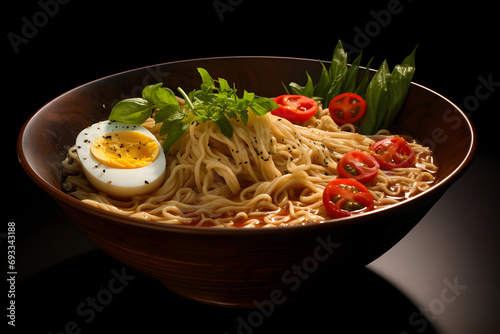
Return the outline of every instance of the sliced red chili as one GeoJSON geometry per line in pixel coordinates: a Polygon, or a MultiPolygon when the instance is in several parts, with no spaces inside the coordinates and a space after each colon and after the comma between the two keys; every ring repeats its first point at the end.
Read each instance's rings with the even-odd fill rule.
{"type": "Polygon", "coordinates": [[[408,167],[413,165],[415,160],[416,155],[406,140],[401,137],[392,137],[380,140],[370,146],[370,150],[374,152],[373,155],[380,165],[381,169],[391,169],[395,168],[408,167]]]}
{"type": "Polygon", "coordinates": [[[299,95],[282,95],[275,98],[273,101],[280,105],[280,107],[271,111],[272,114],[286,119],[292,122],[303,122],[307,120],[316,114],[317,110],[317,106],[314,100],[305,96],[299,95]]]}
{"type": "Polygon", "coordinates": [[[323,194],[323,203],[328,213],[336,218],[346,217],[356,213],[360,213],[372,210],[374,206],[374,199],[367,187],[358,181],[351,179],[334,179],[325,188],[323,194]]]}
{"type": "Polygon", "coordinates": [[[356,94],[352,93],[344,93],[333,98],[329,104],[329,110],[332,118],[337,124],[353,123],[359,120],[365,114],[367,106],[365,100],[360,96],[356,94]]]}
{"type": "Polygon", "coordinates": [[[337,165],[337,174],[339,178],[350,178],[358,181],[362,183],[367,183],[374,179],[378,172],[380,166],[376,159],[371,155],[367,153],[360,151],[350,151],[345,154],[340,160],[337,165]]]}

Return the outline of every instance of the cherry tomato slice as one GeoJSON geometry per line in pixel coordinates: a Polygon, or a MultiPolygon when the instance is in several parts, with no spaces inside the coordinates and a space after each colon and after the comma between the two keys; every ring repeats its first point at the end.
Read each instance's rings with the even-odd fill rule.
{"type": "Polygon", "coordinates": [[[345,179],[344,178],[332,180],[325,188],[323,194],[323,204],[329,214],[336,218],[346,217],[356,213],[366,212],[372,210],[374,206],[374,201],[373,197],[367,188],[361,183],[352,179],[345,179]]]}
{"type": "Polygon", "coordinates": [[[340,160],[337,165],[337,173],[339,178],[350,178],[358,181],[362,183],[367,183],[374,179],[378,172],[380,166],[376,159],[371,155],[367,153],[360,151],[350,151],[345,154],[340,160]]]}
{"type": "Polygon", "coordinates": [[[273,101],[280,105],[280,107],[271,111],[272,114],[286,119],[292,122],[303,122],[307,120],[316,114],[317,110],[317,106],[314,100],[305,96],[299,95],[283,95],[276,97],[273,101]]]}
{"type": "Polygon", "coordinates": [[[373,155],[380,165],[381,169],[391,169],[395,168],[408,167],[414,164],[416,154],[406,140],[401,137],[393,137],[380,140],[370,146],[370,150],[374,152],[373,155]]]}
{"type": "Polygon", "coordinates": [[[360,119],[365,114],[367,106],[365,100],[360,96],[356,94],[352,93],[344,93],[333,98],[329,104],[329,110],[332,118],[337,124],[353,123],[360,119]]]}

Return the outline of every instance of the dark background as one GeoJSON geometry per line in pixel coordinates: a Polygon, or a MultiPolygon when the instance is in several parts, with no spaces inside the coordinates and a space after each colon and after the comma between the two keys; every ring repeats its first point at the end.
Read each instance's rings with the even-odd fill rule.
{"type": "Polygon", "coordinates": [[[437,2],[409,1],[331,2],[310,0],[306,2],[229,0],[197,2],[140,1],[134,2],[40,0],[4,4],[3,63],[3,117],[8,133],[8,154],[3,182],[7,201],[0,236],[3,264],[6,258],[7,221],[16,221],[17,280],[16,285],[16,330],[29,329],[36,333],[65,332],[97,333],[106,331],[130,333],[135,329],[156,328],[166,332],[179,327],[186,332],[225,333],[325,332],[340,333],[378,330],[385,333],[500,333],[500,229],[496,212],[500,182],[498,174],[499,159],[497,143],[500,70],[498,63],[498,16],[495,2],[480,1],[440,6],[437,2]],[[342,278],[336,273],[324,272],[323,279],[302,295],[298,303],[276,309],[259,324],[252,316],[252,310],[219,309],[188,301],[171,294],[158,283],[109,258],[84,237],[50,199],[29,180],[15,157],[15,141],[22,124],[39,108],[55,97],[86,82],[129,69],[177,60],[207,57],[241,55],[271,55],[329,60],[339,38],[350,52],[363,47],[363,65],[374,55],[373,67],[378,67],[385,57],[392,68],[418,45],[415,81],[441,94],[462,107],[476,127],[479,143],[476,159],[468,171],[400,243],[366,268],[342,278]],[[105,289],[113,276],[113,269],[136,277],[91,318],[77,314],[77,307],[105,289]],[[488,88],[483,85],[485,81],[493,82],[488,88]]]}

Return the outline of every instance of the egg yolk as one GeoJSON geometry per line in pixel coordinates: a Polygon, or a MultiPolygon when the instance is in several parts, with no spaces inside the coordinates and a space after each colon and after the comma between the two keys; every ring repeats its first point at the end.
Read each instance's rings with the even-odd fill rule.
{"type": "Polygon", "coordinates": [[[96,138],[92,143],[91,150],[92,155],[101,163],[107,166],[111,167],[129,169],[144,167],[152,163],[158,156],[160,150],[156,141],[148,136],[142,133],[134,131],[115,131],[96,138]]]}

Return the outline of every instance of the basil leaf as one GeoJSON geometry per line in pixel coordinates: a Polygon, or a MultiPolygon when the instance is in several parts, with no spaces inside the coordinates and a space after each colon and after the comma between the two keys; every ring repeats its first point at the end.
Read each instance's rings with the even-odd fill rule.
{"type": "Polygon", "coordinates": [[[282,84],[287,95],[290,95],[290,92],[284,82],[282,80],[282,84]]]}
{"type": "Polygon", "coordinates": [[[174,93],[169,89],[165,87],[161,87],[163,83],[159,83],[154,85],[149,85],[144,88],[142,92],[142,97],[156,105],[157,107],[161,107],[167,104],[178,104],[177,100],[174,93]]]}
{"type": "Polygon", "coordinates": [[[182,120],[185,116],[185,115],[181,110],[179,105],[169,104],[166,105],[159,109],[155,117],[155,123],[158,123],[170,120],[170,121],[180,119],[182,120]]]}
{"type": "Polygon", "coordinates": [[[329,73],[330,79],[334,82],[338,81],[345,73],[347,69],[347,55],[340,40],[339,40],[334,50],[332,58],[332,62],[329,69],[329,73]]]}
{"type": "Polygon", "coordinates": [[[161,82],[153,85],[149,85],[143,88],[142,93],[142,98],[144,99],[152,102],[153,100],[154,91],[161,87],[162,87],[163,83],[161,82]]]}
{"type": "Polygon", "coordinates": [[[402,107],[406,99],[407,93],[408,93],[415,70],[415,55],[416,47],[413,52],[403,61],[401,65],[396,65],[393,70],[390,76],[389,96],[390,98],[387,115],[382,123],[381,128],[389,128],[394,121],[402,107]]]}
{"type": "Polygon", "coordinates": [[[233,133],[233,129],[228,119],[224,114],[220,114],[220,115],[219,119],[213,121],[218,126],[221,131],[221,133],[230,139],[232,137],[233,133]]]}
{"type": "Polygon", "coordinates": [[[304,85],[304,90],[302,95],[312,98],[314,94],[314,85],[312,79],[306,70],[307,81],[305,87],[304,85]]]}
{"type": "Polygon", "coordinates": [[[341,94],[343,89],[344,83],[344,78],[347,71],[347,54],[344,49],[340,40],[339,40],[333,54],[332,61],[329,70],[329,75],[331,82],[331,84],[324,103],[325,106],[329,105],[330,101],[336,96],[341,94]]]}
{"type": "Polygon", "coordinates": [[[215,87],[215,83],[214,81],[207,71],[203,68],[197,68],[198,71],[202,79],[202,84],[206,85],[207,87],[211,87],[211,88],[215,87]]]}
{"type": "Polygon", "coordinates": [[[365,74],[361,82],[358,86],[355,92],[355,94],[356,94],[364,98],[366,97],[366,91],[368,87],[369,83],[370,71],[370,66],[374,58],[372,57],[369,61],[367,65],[365,70],[365,74]]]}
{"type": "Polygon", "coordinates": [[[231,91],[231,89],[227,81],[228,80],[226,80],[222,78],[218,78],[218,82],[219,84],[220,90],[224,92],[225,91],[231,91]]]}
{"type": "Polygon", "coordinates": [[[110,120],[120,121],[122,122],[136,124],[141,124],[145,121],[151,116],[153,104],[151,102],[141,98],[129,98],[120,101],[114,106],[108,118],[110,120]]]}
{"type": "Polygon", "coordinates": [[[263,97],[256,97],[249,106],[256,116],[262,116],[266,114],[266,113],[279,107],[279,105],[271,99],[263,97]]]}
{"type": "Polygon", "coordinates": [[[248,109],[242,109],[240,112],[240,118],[244,126],[247,126],[248,122],[248,117],[249,119],[248,113],[248,109]]]}
{"type": "Polygon", "coordinates": [[[324,64],[320,61],[321,67],[322,65],[322,70],[320,78],[318,83],[314,88],[314,94],[312,95],[319,97],[324,100],[325,100],[328,92],[329,91],[330,81],[329,73],[324,64]]]}
{"type": "Polygon", "coordinates": [[[178,102],[174,94],[170,89],[163,87],[155,90],[153,96],[153,103],[159,107],[169,104],[178,105],[178,102]]]}
{"type": "Polygon", "coordinates": [[[301,86],[298,84],[294,82],[291,82],[289,85],[290,89],[290,93],[288,94],[295,95],[304,95],[305,87],[301,86]]]}
{"type": "Polygon", "coordinates": [[[250,103],[254,100],[255,96],[255,93],[249,92],[248,93],[245,89],[244,92],[242,99],[240,99],[240,101],[244,101],[249,104],[250,103]]]}
{"type": "Polygon", "coordinates": [[[389,82],[390,74],[386,59],[382,64],[368,86],[366,95],[367,111],[360,125],[359,130],[360,134],[369,135],[376,133],[379,129],[388,111],[389,99],[389,82]]]}
{"type": "Polygon", "coordinates": [[[249,116],[248,115],[248,109],[255,97],[255,93],[250,93],[245,90],[244,91],[243,98],[241,99],[237,99],[237,108],[239,112],[240,116],[240,118],[244,126],[246,126],[247,125],[249,116]]]}
{"type": "Polygon", "coordinates": [[[361,52],[358,56],[353,62],[347,71],[346,75],[345,76],[345,81],[343,89],[343,93],[350,92],[350,93],[354,93],[357,85],[358,77],[358,71],[362,56],[362,50],[361,52]]]}
{"type": "Polygon", "coordinates": [[[186,123],[181,121],[173,121],[171,122],[164,122],[160,130],[160,134],[163,132],[168,134],[163,143],[163,149],[167,154],[171,148],[182,136],[186,132],[190,125],[190,121],[186,123]]]}

